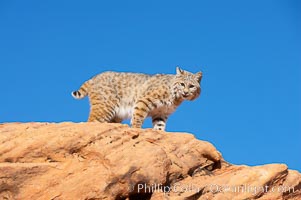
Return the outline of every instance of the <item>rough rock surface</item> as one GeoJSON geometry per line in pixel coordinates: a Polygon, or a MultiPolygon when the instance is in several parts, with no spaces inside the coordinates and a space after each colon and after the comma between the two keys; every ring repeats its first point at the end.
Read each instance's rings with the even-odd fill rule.
{"type": "Polygon", "coordinates": [[[133,129],[121,124],[81,123],[9,123],[0,125],[0,199],[109,199],[188,199],[301,199],[301,175],[298,171],[288,170],[285,164],[272,164],[253,167],[231,165],[224,161],[221,155],[211,143],[198,140],[191,134],[183,133],[170,133],[148,129],[133,129]]]}

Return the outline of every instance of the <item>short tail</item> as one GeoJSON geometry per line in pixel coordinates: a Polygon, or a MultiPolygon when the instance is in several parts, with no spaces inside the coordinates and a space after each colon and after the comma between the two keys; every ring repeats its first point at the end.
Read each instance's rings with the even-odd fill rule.
{"type": "Polygon", "coordinates": [[[74,98],[77,99],[81,99],[88,95],[88,92],[90,85],[87,80],[80,88],[79,90],[75,91],[74,91],[71,93],[74,98]]]}

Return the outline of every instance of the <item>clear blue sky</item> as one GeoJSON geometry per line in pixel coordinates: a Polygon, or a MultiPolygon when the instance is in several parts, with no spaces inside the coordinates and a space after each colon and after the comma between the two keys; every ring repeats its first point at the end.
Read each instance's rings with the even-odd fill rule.
{"type": "MultiPolygon", "coordinates": [[[[181,131],[194,133],[197,138],[211,142],[222,152],[225,159],[234,164],[255,165],[269,163],[285,163],[291,168],[301,170],[301,25],[301,1],[295,0],[209,1],[78,1],[13,1],[5,0],[0,2],[0,83],[1,87],[0,110],[0,122],[26,121],[48,121],[52,122],[71,121],[78,122],[87,120],[89,110],[88,99],[80,101],[71,98],[70,91],[77,89],[86,80],[96,74],[107,70],[152,73],[175,73],[175,66],[179,65],[188,70],[195,72],[202,70],[204,74],[202,82],[203,93],[200,98],[193,102],[186,102],[169,118],[167,131],[181,131]]],[[[148,120],[144,127],[151,127],[148,120]]]]}

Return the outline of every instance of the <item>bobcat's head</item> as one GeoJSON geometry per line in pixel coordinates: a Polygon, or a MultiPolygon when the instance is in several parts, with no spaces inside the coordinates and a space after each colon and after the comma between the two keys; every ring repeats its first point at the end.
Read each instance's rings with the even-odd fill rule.
{"type": "Polygon", "coordinates": [[[173,87],[177,98],[181,98],[187,100],[193,100],[197,98],[200,95],[201,91],[200,82],[202,78],[202,72],[199,72],[195,74],[192,73],[181,69],[178,66],[176,69],[176,73],[173,87]]]}

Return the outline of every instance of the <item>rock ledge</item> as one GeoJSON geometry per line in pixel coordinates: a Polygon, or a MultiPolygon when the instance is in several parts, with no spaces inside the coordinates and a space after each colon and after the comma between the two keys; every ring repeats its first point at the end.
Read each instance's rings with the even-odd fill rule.
{"type": "Polygon", "coordinates": [[[288,170],[285,164],[272,164],[252,167],[232,165],[224,161],[221,155],[212,144],[205,141],[197,140],[192,134],[182,133],[170,133],[148,129],[133,129],[121,124],[81,123],[63,122],[65,123],[14,123],[0,124],[0,199],[118,199],[159,199],[281,199],[301,199],[301,175],[298,171],[288,170]]]}

